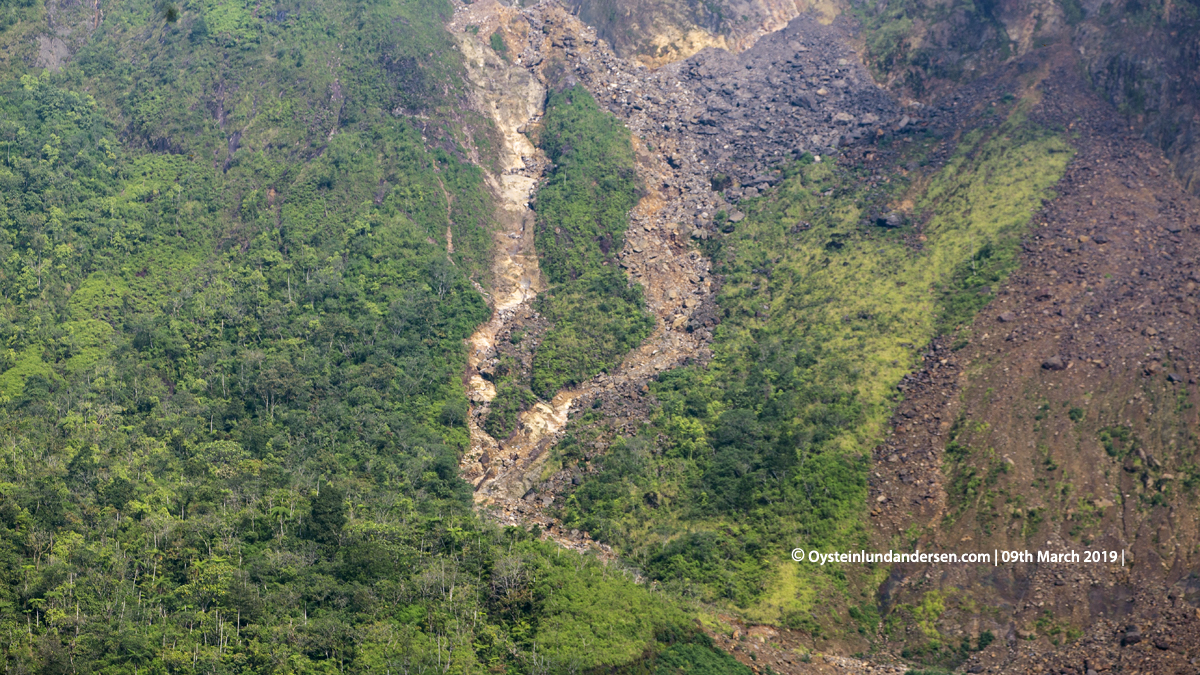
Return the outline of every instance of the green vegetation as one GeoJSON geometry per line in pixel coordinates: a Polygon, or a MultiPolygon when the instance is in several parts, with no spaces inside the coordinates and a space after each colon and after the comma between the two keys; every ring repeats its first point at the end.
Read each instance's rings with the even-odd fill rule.
{"type": "MultiPolygon", "coordinates": [[[[605,459],[604,471],[568,499],[565,520],[615,545],[666,586],[738,609],[750,618],[810,629],[838,625],[829,615],[845,611],[827,598],[848,597],[859,578],[881,572],[785,564],[788,548],[856,549],[866,540],[863,522],[870,451],[881,439],[898,398],[895,387],[921,360],[917,345],[925,345],[944,327],[964,323],[977,304],[963,295],[978,296],[980,260],[1012,259],[1022,233],[1070,158],[1068,146],[1056,136],[1032,126],[1016,111],[1006,123],[963,137],[951,159],[925,182],[873,182],[831,162],[797,162],[774,193],[741,206],[749,216],[711,251],[724,277],[713,363],[664,373],[651,387],[661,405],[651,431],[616,446],[605,459]],[[872,210],[906,197],[916,202],[912,222],[922,224],[926,242],[914,250],[912,227],[887,230],[873,225],[872,210]],[[793,227],[801,220],[813,225],[801,231],[793,227]]],[[[1004,264],[988,272],[987,281],[1003,278],[1004,264]]],[[[983,468],[981,481],[996,467],[983,468]]]]}
{"type": "Polygon", "coordinates": [[[1136,451],[1137,442],[1130,427],[1120,425],[1103,427],[1097,433],[1099,440],[1109,456],[1121,459],[1136,451]]]}
{"type": "Polygon", "coordinates": [[[578,85],[550,95],[539,143],[554,164],[552,173],[538,192],[535,205],[538,217],[537,243],[541,267],[553,284],[562,284],[596,273],[602,266],[615,266],[628,222],[628,214],[638,201],[640,188],[635,172],[630,133],[615,117],[601,110],[587,90],[578,85]]]}
{"type": "Polygon", "coordinates": [[[644,298],[640,286],[630,282],[624,273],[616,268],[604,268],[577,281],[552,287],[550,291],[536,301],[536,309],[554,324],[545,336],[534,356],[533,389],[543,399],[549,399],[560,389],[586,380],[598,373],[616,366],[627,352],[639,345],[653,331],[654,319],[644,308],[644,298]]]}
{"type": "Polygon", "coordinates": [[[1066,621],[1056,620],[1050,611],[1044,611],[1042,615],[1035,621],[1034,628],[1040,634],[1048,637],[1051,643],[1055,646],[1075,641],[1083,636],[1083,630],[1073,626],[1066,621]]]}
{"type": "Polygon", "coordinates": [[[641,287],[627,278],[617,265],[617,253],[621,250],[629,213],[638,200],[640,189],[633,165],[633,152],[629,133],[617,119],[599,109],[590,93],[578,85],[550,96],[540,143],[556,166],[536,197],[535,208],[538,218],[536,240],[541,265],[552,286],[537,302],[537,309],[554,324],[533,357],[532,391],[547,399],[563,387],[574,385],[618,364],[622,356],[645,339],[653,329],[653,318],[645,309],[641,287]]]}
{"type": "MultiPolygon", "coordinates": [[[[602,111],[584,88],[576,86],[550,96],[540,142],[555,166],[538,192],[534,207],[538,217],[536,236],[541,265],[552,285],[534,301],[536,310],[552,324],[534,349],[531,374],[522,373],[517,364],[503,361],[497,369],[497,396],[490,404],[484,429],[495,438],[506,438],[515,431],[520,412],[530,407],[539,397],[548,401],[562,388],[575,385],[617,365],[625,354],[643,341],[654,328],[654,317],[645,309],[642,289],[619,268],[617,254],[621,250],[629,212],[637,202],[639,191],[629,133],[614,117],[602,111]]],[[[526,336],[513,332],[509,342],[519,345],[526,336]]]]}
{"type": "Polygon", "coordinates": [[[23,20],[28,20],[32,15],[36,15],[36,10],[40,8],[35,0],[4,0],[0,5],[0,32],[4,31],[23,20]]]}
{"type": "MultiPolygon", "coordinates": [[[[457,476],[458,455],[467,445],[464,340],[489,313],[470,276],[481,278],[488,252],[491,204],[481,171],[465,159],[476,151],[487,164],[492,128],[464,107],[458,57],[442,27],[452,8],[439,0],[165,4],[137,0],[105,8],[104,20],[61,72],[37,76],[10,69],[0,72],[0,626],[0,661],[12,672],[196,673],[469,672],[621,668],[648,661],[682,669],[727,667],[680,610],[615,568],[482,522],[471,512],[471,488],[457,476]]],[[[23,19],[45,15],[43,5],[18,5],[23,19]]]]}
{"type": "Polygon", "coordinates": [[[502,36],[499,32],[495,32],[490,35],[489,42],[492,49],[506,61],[509,59],[507,45],[502,36]]]}
{"type": "Polygon", "coordinates": [[[1064,17],[1070,25],[1075,25],[1086,19],[1086,11],[1079,0],[1059,0],[1059,4],[1062,9],[1064,17]]]}
{"type": "Polygon", "coordinates": [[[995,13],[995,5],[990,3],[973,3],[951,6],[925,0],[907,0],[888,2],[881,0],[867,0],[851,5],[850,9],[862,25],[867,57],[870,66],[881,79],[899,80],[916,91],[923,90],[926,79],[937,78],[956,80],[963,76],[964,54],[971,54],[982,60],[994,55],[1001,62],[1010,56],[1013,45],[1009,42],[1003,24],[995,13]],[[947,26],[953,26],[952,30],[938,30],[947,26]],[[924,35],[924,39],[914,37],[924,35]]]}
{"type": "Polygon", "coordinates": [[[937,627],[938,623],[947,610],[947,602],[953,595],[940,591],[930,591],[925,593],[919,605],[898,605],[892,614],[915,624],[919,630],[918,644],[905,647],[901,653],[903,657],[932,667],[932,670],[915,670],[908,673],[949,673],[969,657],[971,653],[981,651],[995,640],[994,633],[984,630],[974,640],[968,635],[954,641],[941,634],[937,627]]]}
{"type": "Polygon", "coordinates": [[[516,429],[519,414],[534,404],[537,400],[527,387],[512,381],[503,381],[497,388],[497,395],[490,403],[488,416],[484,424],[484,430],[495,439],[507,439],[516,429]]]}

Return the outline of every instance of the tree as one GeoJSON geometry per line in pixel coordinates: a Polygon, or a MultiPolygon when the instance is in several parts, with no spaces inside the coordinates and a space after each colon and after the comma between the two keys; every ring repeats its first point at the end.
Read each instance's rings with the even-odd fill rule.
{"type": "Polygon", "coordinates": [[[309,536],[312,540],[331,547],[340,543],[341,532],[346,520],[344,500],[345,492],[332,486],[328,486],[313,500],[310,519],[309,536]]]}

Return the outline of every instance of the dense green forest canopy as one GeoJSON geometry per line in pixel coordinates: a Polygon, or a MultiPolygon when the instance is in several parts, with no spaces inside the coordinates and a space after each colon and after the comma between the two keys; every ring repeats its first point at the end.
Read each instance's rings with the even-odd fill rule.
{"type": "MultiPolygon", "coordinates": [[[[41,73],[14,59],[0,76],[0,657],[7,672],[379,672],[514,672],[636,666],[648,673],[700,667],[731,673],[737,664],[711,650],[688,616],[618,570],[543,543],[520,529],[499,530],[472,514],[470,487],[457,476],[458,455],[467,445],[464,338],[490,313],[474,282],[485,284],[492,202],[471,151],[486,165],[494,161],[495,131],[466,107],[459,58],[442,26],[452,8],[441,0],[157,4],[136,0],[111,7],[62,71],[41,73]]],[[[39,3],[4,4],[0,40],[13,40],[46,13],[39,3]]]]}

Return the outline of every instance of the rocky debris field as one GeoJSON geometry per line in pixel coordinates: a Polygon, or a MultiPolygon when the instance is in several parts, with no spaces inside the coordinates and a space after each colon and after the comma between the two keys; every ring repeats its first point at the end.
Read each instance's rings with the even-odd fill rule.
{"type": "MultiPolygon", "coordinates": [[[[924,128],[916,110],[903,115],[897,102],[874,82],[856,53],[847,46],[846,27],[821,25],[812,15],[801,15],[779,31],[759,39],[750,49],[736,55],[716,48],[705,49],[690,58],[653,71],[620,59],[601,45],[590,47],[567,36],[558,39],[570,68],[569,81],[580,81],[668,164],[656,188],[665,198],[680,197],[680,208],[673,215],[680,222],[693,225],[697,237],[713,235],[713,215],[724,210],[735,224],[741,216],[731,204],[764,192],[780,180],[775,168],[806,153],[818,155],[852,144],[873,142],[924,128]]],[[[554,36],[553,18],[545,21],[554,36]]]]}
{"type": "Polygon", "coordinates": [[[803,15],[791,21],[786,28],[759,39],[751,49],[736,55],[717,49],[706,49],[684,62],[664,68],[660,77],[675,77],[692,92],[695,107],[673,111],[652,111],[652,120],[665,128],[678,127],[681,133],[695,136],[698,150],[713,173],[728,176],[730,185],[724,192],[732,199],[753,197],[776,181],[770,171],[782,162],[809,152],[818,156],[832,149],[907,131],[912,120],[902,115],[896,101],[876,84],[853,50],[849,50],[843,28],[823,25],[810,15],[803,15]]]}
{"type": "MultiPolygon", "coordinates": [[[[707,348],[719,316],[710,264],[688,241],[720,236],[741,219],[736,203],[774,185],[773,167],[794,156],[862,143],[840,159],[870,165],[878,176],[896,169],[871,143],[917,130],[944,136],[1015,87],[1040,86],[1040,101],[1027,114],[1073,139],[1078,155],[1022,246],[1020,268],[970,327],[925,349],[924,368],[905,379],[890,438],[875,451],[869,505],[879,542],[890,543],[925,525],[920,545],[962,551],[996,543],[1077,548],[1075,503],[1086,494],[1104,548],[1129,549],[1140,563],[1136,569],[1043,564],[988,571],[897,566],[881,592],[886,605],[922,589],[951,586],[995,609],[986,619],[953,608],[940,618],[945,636],[960,636],[970,627],[991,629],[998,639],[963,665],[971,672],[1194,672],[1196,655],[1172,646],[1194,644],[1196,592],[1186,590],[1186,570],[1197,568],[1186,542],[1197,541],[1196,520],[1153,495],[1185,473],[1185,455],[1142,450],[1139,463],[1096,476],[1096,444],[1057,428],[1039,447],[1030,437],[1025,403],[1044,400],[1066,407],[1075,395],[1128,401],[1119,414],[1136,435],[1162,437],[1149,421],[1165,403],[1164,391],[1195,404],[1197,265],[1200,206],[1173,181],[1160,152],[1130,136],[1113,111],[1087,92],[1072,66],[1072,53],[1044,54],[1056,69],[1020,70],[960,90],[932,106],[900,109],[870,79],[834,28],[802,18],[738,56],[710,50],[656,71],[619,59],[589,29],[555,3],[518,10],[486,0],[458,8],[453,27],[485,26],[504,35],[512,68],[528,71],[549,88],[580,83],[633,130],[638,172],[648,192],[633,213],[619,262],[643,287],[659,327],[619,368],[528,410],[512,439],[491,439],[473,424],[473,448],[462,467],[477,486],[477,501],[504,524],[537,525],[562,545],[612,555],[582,532],[563,530],[553,515],[557,500],[581,481],[612,435],[634,431],[651,409],[644,383],[665,369],[712,357],[707,348]],[[1049,516],[1032,543],[1005,520],[994,543],[979,532],[972,510],[948,519],[951,470],[943,453],[949,430],[963,416],[996,427],[995,451],[1011,469],[1021,503],[1049,516]],[[589,410],[598,410],[609,424],[584,444],[582,462],[559,468],[545,463],[566,429],[586,429],[589,410]],[[1073,501],[1052,500],[1031,467],[1044,460],[1044,446],[1077,493],[1073,501]],[[1095,659],[1081,660],[1087,644],[1095,659]]],[[[760,655],[781,672],[886,672],[887,666],[808,661],[764,638],[746,663],[757,666],[760,655]]],[[[523,329],[530,312],[509,306],[492,337],[523,329]]],[[[505,353],[493,340],[481,346],[475,362],[485,367],[505,353]]],[[[953,145],[945,142],[926,157],[934,167],[945,160],[953,145]]],[[[723,648],[742,648],[747,641],[714,635],[723,648]]]]}
{"type": "MultiPolygon", "coordinates": [[[[742,219],[735,202],[759,193],[779,181],[772,168],[808,152],[819,154],[849,143],[868,142],[921,128],[918,120],[900,115],[896,104],[873,81],[852,50],[845,47],[845,30],[803,16],[738,56],[710,48],[685,61],[655,70],[617,57],[595,33],[557,3],[545,2],[521,10],[488,0],[458,7],[449,28],[463,37],[475,27],[482,45],[489,30],[503,37],[507,48],[506,67],[487,56],[489,73],[475,77],[486,87],[514,78],[504,70],[529,72],[548,88],[581,84],[633,131],[638,173],[647,193],[632,213],[619,260],[623,269],[644,287],[649,308],[659,320],[657,330],[642,346],[630,353],[618,369],[536,405],[521,415],[515,435],[493,440],[481,428],[491,393],[487,373],[510,347],[500,347],[501,337],[519,331],[539,332],[533,311],[506,304],[473,344],[471,383],[475,404],[472,417],[473,449],[462,462],[463,473],[476,485],[476,499],[504,521],[536,523],[563,541],[586,541],[586,533],[563,533],[551,515],[555,495],[567,490],[588,470],[586,466],[547,472],[546,462],[569,420],[584,409],[610,412],[607,434],[634,432],[650,411],[645,381],[666,369],[711,358],[707,345],[720,318],[710,261],[694,248],[692,240],[718,237],[742,219]]],[[[527,223],[507,235],[522,242],[521,255],[499,259],[496,278],[517,279],[532,269],[527,223]]],[[[508,173],[540,174],[539,154],[533,152],[508,173]]],[[[540,117],[539,103],[518,130],[534,132],[540,117]]],[[[509,356],[528,369],[528,346],[509,356]]],[[[602,453],[606,440],[593,439],[591,455],[602,453]]],[[[535,293],[523,293],[521,300],[527,307],[535,293]]],[[[464,46],[470,60],[479,47],[464,46]]],[[[505,108],[534,109],[509,103],[505,108]]]]}
{"type": "Polygon", "coordinates": [[[1174,590],[1156,589],[1160,596],[1147,592],[1129,599],[1142,607],[1153,610],[1153,620],[1103,619],[1090,623],[1084,635],[1058,649],[1048,649],[1045,639],[1030,631],[1022,631],[1015,644],[1009,644],[1006,663],[993,665],[995,659],[986,654],[970,659],[961,669],[968,673],[1027,673],[1033,675],[1096,675],[1116,673],[1154,675],[1162,674],[1193,675],[1200,672],[1200,617],[1195,606],[1188,603],[1174,590]]]}
{"type": "Polygon", "coordinates": [[[892,419],[892,430],[888,440],[875,449],[873,470],[869,482],[869,507],[877,528],[890,534],[902,532],[913,520],[932,521],[944,509],[944,491],[940,462],[946,434],[958,409],[959,377],[961,372],[957,352],[949,348],[950,339],[938,338],[922,356],[924,368],[905,377],[898,387],[905,397],[892,419]]]}
{"type": "Polygon", "coordinates": [[[1043,126],[1067,131],[1078,153],[1022,244],[1020,266],[966,331],[935,343],[925,355],[925,368],[901,383],[905,398],[893,419],[893,436],[877,450],[872,479],[872,513],[879,541],[890,542],[915,523],[927,525],[918,546],[948,551],[1026,548],[1030,550],[1101,549],[1126,551],[1132,565],[1021,564],[995,569],[897,566],[881,592],[888,603],[907,602],[915,589],[951,588],[995,609],[987,618],[962,610],[947,611],[939,625],[954,640],[965,625],[994,631],[997,641],[961,666],[970,673],[1200,673],[1200,596],[1193,577],[1198,565],[1195,543],[1200,535],[1192,493],[1183,483],[1197,450],[1194,444],[1200,343],[1200,201],[1183,191],[1159,150],[1128,134],[1128,126],[1079,81],[1069,52],[1063,53],[1041,82],[1041,100],[1029,114],[1043,126]],[[990,503],[950,494],[957,469],[944,454],[949,430],[957,422],[975,429],[972,445],[987,447],[1004,477],[990,503]],[[1101,444],[1100,433],[1123,433],[1135,440],[1125,455],[1101,444]]]}
{"type": "Polygon", "coordinates": [[[903,675],[911,670],[902,662],[879,655],[875,660],[821,653],[813,650],[812,637],[803,632],[763,625],[746,624],[729,615],[719,615],[720,628],[707,627],[705,631],[717,645],[757,673],[778,673],[782,675],[903,675]]]}

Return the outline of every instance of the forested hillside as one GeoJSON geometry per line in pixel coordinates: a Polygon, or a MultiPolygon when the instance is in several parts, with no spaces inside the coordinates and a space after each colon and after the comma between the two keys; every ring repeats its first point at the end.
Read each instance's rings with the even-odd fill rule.
{"type": "Polygon", "coordinates": [[[1197,3],[1030,1],[952,7],[933,2],[590,0],[268,0],[0,0],[0,661],[6,673],[443,673],[794,674],[943,672],[1200,672],[1198,369],[1200,202],[1192,195],[1197,3]],[[971,566],[794,561],[794,548],[810,551],[1105,551],[1113,555],[1085,568],[1058,559],[971,566]]]}
{"type": "MultiPolygon", "coordinates": [[[[0,446],[0,655],[7,672],[499,672],[642,664],[647,668],[726,663],[691,626],[687,612],[662,602],[618,569],[558,550],[519,528],[499,529],[472,514],[470,486],[458,477],[457,457],[467,444],[464,339],[490,313],[484,299],[492,207],[483,174],[495,162],[495,134],[486,118],[467,108],[459,55],[442,26],[452,10],[447,2],[396,0],[392,2],[120,4],[76,23],[72,58],[59,70],[38,68],[31,56],[9,58],[0,88],[0,446]]],[[[2,38],[17,46],[34,21],[67,21],[66,9],[6,4],[2,38]]]]}

